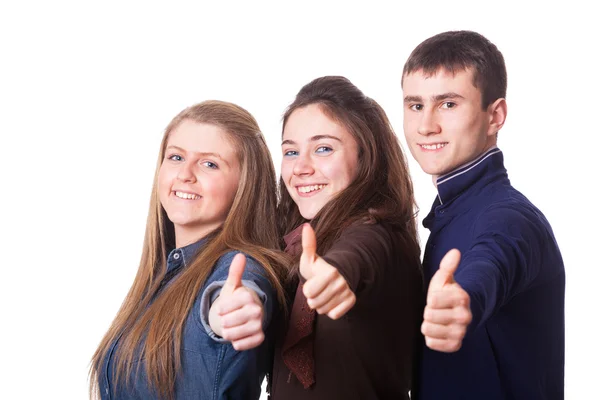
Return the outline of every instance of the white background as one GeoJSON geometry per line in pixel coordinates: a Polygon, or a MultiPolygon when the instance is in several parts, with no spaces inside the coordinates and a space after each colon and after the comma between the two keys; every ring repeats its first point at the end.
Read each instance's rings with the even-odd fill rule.
{"type": "MultiPolygon", "coordinates": [[[[598,241],[597,180],[599,95],[597,53],[600,34],[594,14],[583,2],[571,1],[564,5],[494,2],[311,2],[243,3],[209,2],[177,3],[161,6],[145,2],[20,2],[0,4],[0,158],[1,284],[0,398],[7,399],[86,399],[88,362],[129,288],[137,269],[157,152],[164,127],[182,108],[206,99],[230,100],[246,108],[256,117],[267,138],[279,171],[281,115],[302,85],[321,75],[344,75],[385,108],[403,144],[401,69],[411,50],[424,39],[445,30],[470,29],[484,34],[502,50],[508,67],[508,119],[498,138],[512,182],[548,216],[561,247],[567,271],[566,323],[566,399],[598,399],[598,280],[598,241]]],[[[430,179],[410,160],[422,220],[435,195],[430,179]]],[[[421,227],[421,239],[424,244],[428,233],[421,227]]]]}

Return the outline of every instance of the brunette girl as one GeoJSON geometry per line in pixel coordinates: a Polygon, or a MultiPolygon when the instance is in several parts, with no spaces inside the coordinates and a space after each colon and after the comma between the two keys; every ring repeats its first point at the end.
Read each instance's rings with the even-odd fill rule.
{"type": "Polygon", "coordinates": [[[278,214],[281,232],[285,232],[286,252],[295,257],[289,278],[295,293],[290,319],[278,340],[273,371],[272,398],[276,400],[312,399],[408,399],[413,365],[423,306],[423,291],[413,189],[404,155],[384,110],[345,78],[328,76],[316,79],[302,88],[284,115],[280,191],[281,197],[278,214]]]}

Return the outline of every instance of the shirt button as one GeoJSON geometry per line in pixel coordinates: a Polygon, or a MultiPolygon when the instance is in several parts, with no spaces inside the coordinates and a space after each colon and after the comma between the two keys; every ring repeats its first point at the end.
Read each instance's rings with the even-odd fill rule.
{"type": "Polygon", "coordinates": [[[179,253],[175,253],[173,256],[174,259],[176,260],[180,258],[180,254],[179,253]]]}

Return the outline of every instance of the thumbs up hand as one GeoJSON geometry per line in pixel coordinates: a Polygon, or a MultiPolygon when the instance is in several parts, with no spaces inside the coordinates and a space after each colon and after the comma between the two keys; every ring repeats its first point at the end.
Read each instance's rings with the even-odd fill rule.
{"type": "Polygon", "coordinates": [[[228,277],[217,299],[213,302],[209,314],[209,323],[213,331],[218,335],[231,342],[233,347],[238,351],[251,349],[261,344],[264,339],[264,333],[262,327],[263,313],[264,315],[263,305],[258,296],[252,289],[243,286],[242,279],[247,260],[243,254],[237,254],[230,265],[228,277]]]}
{"type": "Polygon", "coordinates": [[[299,266],[301,275],[307,280],[303,287],[303,292],[311,309],[315,309],[320,314],[325,314],[332,319],[338,319],[351,309],[354,305],[356,301],[356,297],[348,285],[345,279],[336,268],[328,263],[316,254],[316,237],[313,229],[309,224],[305,224],[302,233],[302,245],[303,251],[301,257],[299,266]]]}
{"type": "Polygon", "coordinates": [[[457,249],[451,249],[444,257],[440,263],[440,267],[431,280],[427,295],[427,304],[424,311],[424,320],[421,329],[426,341],[426,345],[431,349],[443,352],[454,352],[460,349],[468,326],[473,318],[470,307],[470,297],[454,279],[454,274],[460,262],[461,256],[457,249]]]}

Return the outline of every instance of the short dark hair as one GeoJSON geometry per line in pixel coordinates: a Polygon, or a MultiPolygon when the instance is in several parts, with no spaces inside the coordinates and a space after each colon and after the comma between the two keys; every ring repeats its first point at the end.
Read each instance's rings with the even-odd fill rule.
{"type": "Polygon", "coordinates": [[[422,70],[425,75],[433,75],[441,68],[453,73],[469,69],[473,69],[473,85],[482,92],[482,105],[484,109],[499,98],[506,98],[507,75],[504,57],[495,45],[479,33],[464,30],[462,31],[450,31],[438,34],[425,40],[415,48],[404,65],[402,78],[411,73],[422,70]]]}

